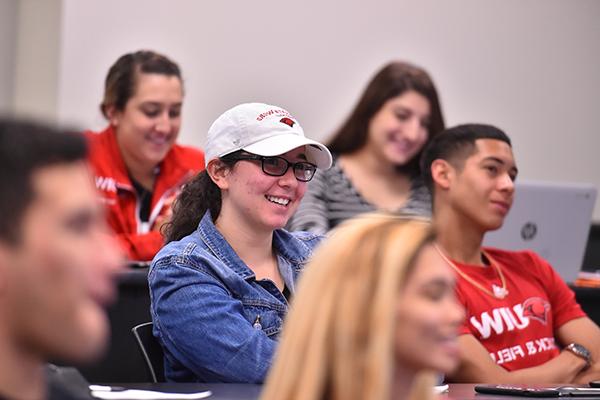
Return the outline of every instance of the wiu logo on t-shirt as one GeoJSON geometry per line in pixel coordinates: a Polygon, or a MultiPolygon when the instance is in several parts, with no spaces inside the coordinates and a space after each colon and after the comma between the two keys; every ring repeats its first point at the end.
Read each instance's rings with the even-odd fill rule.
{"type": "Polygon", "coordinates": [[[469,321],[471,325],[479,332],[481,339],[486,339],[490,337],[494,331],[498,336],[506,331],[520,330],[524,329],[528,326],[532,319],[546,325],[548,313],[551,308],[550,304],[544,299],[537,297],[527,298],[522,304],[517,304],[511,308],[506,306],[497,308],[490,311],[486,311],[480,314],[479,318],[472,316],[469,321]]]}

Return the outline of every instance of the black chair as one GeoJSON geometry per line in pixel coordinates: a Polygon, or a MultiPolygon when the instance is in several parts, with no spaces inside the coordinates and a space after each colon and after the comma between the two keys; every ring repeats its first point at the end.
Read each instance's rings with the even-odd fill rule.
{"type": "Polygon", "coordinates": [[[107,308],[108,316],[111,327],[111,335],[108,348],[102,357],[92,364],[87,363],[75,366],[90,383],[109,383],[113,384],[128,383],[150,382],[146,368],[142,366],[145,361],[131,332],[132,327],[151,320],[149,291],[147,275],[149,268],[141,268],[133,269],[133,267],[119,275],[118,284],[118,298],[116,302],[107,308]]]}
{"type": "Polygon", "coordinates": [[[132,328],[132,332],[138,345],[140,351],[145,362],[146,367],[150,380],[155,383],[160,382],[165,382],[164,371],[164,356],[162,348],[160,344],[152,334],[153,326],[153,322],[148,322],[137,325],[132,328]]]}

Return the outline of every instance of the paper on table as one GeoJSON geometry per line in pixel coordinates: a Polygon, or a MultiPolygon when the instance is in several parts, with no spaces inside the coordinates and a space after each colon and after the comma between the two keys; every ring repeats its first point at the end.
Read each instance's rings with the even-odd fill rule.
{"type": "Polygon", "coordinates": [[[194,393],[171,393],[146,390],[130,389],[118,391],[113,391],[105,389],[101,390],[91,390],[91,396],[101,399],[108,399],[149,400],[176,399],[182,400],[193,399],[203,399],[212,395],[212,391],[206,391],[194,393]]]}
{"type": "Polygon", "coordinates": [[[448,383],[443,385],[440,385],[434,386],[434,389],[435,393],[439,394],[448,391],[449,387],[448,383]]]}

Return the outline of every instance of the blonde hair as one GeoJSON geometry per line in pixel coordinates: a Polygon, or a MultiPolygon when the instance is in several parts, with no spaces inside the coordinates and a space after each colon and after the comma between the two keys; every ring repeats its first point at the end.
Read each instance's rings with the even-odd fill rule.
{"type": "MultiPolygon", "coordinates": [[[[432,240],[430,221],[407,216],[376,213],[350,220],[339,226],[317,251],[300,280],[296,296],[286,321],[274,364],[266,382],[261,400],[336,400],[391,399],[395,358],[394,344],[395,316],[398,294],[421,248],[432,240]]],[[[426,372],[418,376],[413,384],[411,399],[433,397],[433,376],[426,372]]]]}

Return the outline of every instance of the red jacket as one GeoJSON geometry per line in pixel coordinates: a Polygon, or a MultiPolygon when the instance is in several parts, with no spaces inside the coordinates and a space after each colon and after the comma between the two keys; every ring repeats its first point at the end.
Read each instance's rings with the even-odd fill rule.
{"type": "Polygon", "coordinates": [[[147,261],[151,260],[163,244],[163,236],[158,232],[152,230],[157,217],[167,211],[172,199],[179,193],[183,184],[200,171],[204,169],[204,155],[202,151],[196,149],[175,144],[168,153],[160,165],[160,171],[155,183],[151,204],[150,217],[146,228],[139,220],[137,194],[129,177],[116,140],[114,129],[110,126],[99,133],[89,131],[85,132],[89,145],[89,160],[94,171],[96,187],[100,193],[101,199],[107,206],[107,215],[108,223],[117,235],[131,261],[147,261]]]}

